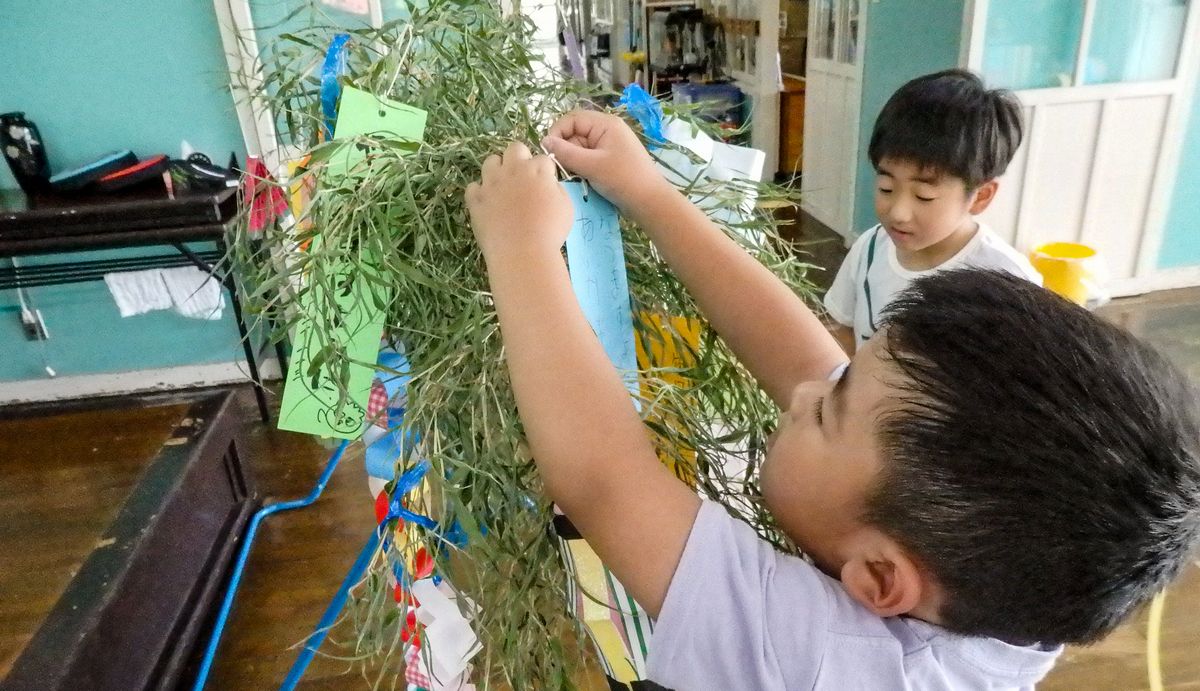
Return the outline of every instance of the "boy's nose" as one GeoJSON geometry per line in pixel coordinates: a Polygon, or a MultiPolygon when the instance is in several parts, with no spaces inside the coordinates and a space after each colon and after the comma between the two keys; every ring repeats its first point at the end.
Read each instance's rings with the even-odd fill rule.
{"type": "Polygon", "coordinates": [[[902,224],[911,220],[911,209],[909,205],[901,201],[897,201],[888,208],[886,221],[893,225],[897,225],[902,224]]]}

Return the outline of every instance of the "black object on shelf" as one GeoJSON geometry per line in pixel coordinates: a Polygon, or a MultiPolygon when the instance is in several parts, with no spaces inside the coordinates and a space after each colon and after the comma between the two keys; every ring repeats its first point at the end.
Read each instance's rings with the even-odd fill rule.
{"type": "Polygon", "coordinates": [[[17,182],[26,193],[31,194],[43,191],[49,187],[50,171],[44,143],[36,125],[24,117],[23,112],[11,112],[0,115],[0,146],[17,182]]]}
{"type": "Polygon", "coordinates": [[[236,161],[235,157],[231,156],[231,167],[223,168],[212,163],[210,159],[202,154],[193,154],[185,160],[174,160],[169,163],[172,176],[180,182],[182,187],[190,190],[215,192],[229,188],[234,188],[240,186],[240,177],[233,165],[236,161]]]}

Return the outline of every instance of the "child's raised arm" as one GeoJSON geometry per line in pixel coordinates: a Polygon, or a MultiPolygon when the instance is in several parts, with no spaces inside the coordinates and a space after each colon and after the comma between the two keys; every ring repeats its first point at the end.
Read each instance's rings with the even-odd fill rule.
{"type": "Polygon", "coordinates": [[[596,112],[576,111],[556,122],[543,144],[566,167],[582,176],[646,231],[654,243],[695,299],[713,326],[780,408],[786,408],[795,385],[803,381],[826,378],[847,356],[819,319],[786,285],[724,234],[702,212],[664,179],[635,135],[619,117],[596,112]]]}
{"type": "Polygon", "coordinates": [[[556,180],[554,165],[547,156],[533,157],[525,146],[515,143],[501,156],[491,156],[483,165],[481,183],[472,183],[465,192],[472,225],[486,262],[516,400],[529,445],[550,497],[561,507],[606,564],[651,616],[658,615],[700,505],[699,497],[658,461],[648,434],[634,408],[628,392],[591,329],[573,293],[561,251],[573,217],[571,201],[556,180]]]}

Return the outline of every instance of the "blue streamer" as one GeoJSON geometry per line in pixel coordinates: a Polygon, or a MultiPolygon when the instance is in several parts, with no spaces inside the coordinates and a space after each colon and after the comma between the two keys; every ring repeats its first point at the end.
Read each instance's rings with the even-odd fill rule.
{"type": "Polygon", "coordinates": [[[648,141],[648,147],[652,150],[661,146],[667,142],[663,132],[663,122],[664,116],[660,102],[643,89],[640,85],[635,82],[627,85],[618,101],[641,126],[648,141]]]}
{"type": "MultiPolygon", "coordinates": [[[[403,456],[420,442],[420,435],[414,430],[404,430],[396,426],[365,448],[364,460],[367,473],[372,477],[391,481],[395,476],[395,465],[397,457],[403,456]]],[[[389,420],[395,420],[398,426],[403,416],[404,408],[389,409],[389,420]]]]}
{"type": "MultiPolygon", "coordinates": [[[[468,536],[459,523],[458,519],[455,519],[449,528],[444,532],[443,536],[447,542],[460,549],[466,547],[468,540],[468,536]]],[[[444,545],[442,550],[448,552],[448,550],[444,545]]],[[[486,535],[486,527],[481,531],[486,535]]]]}
{"type": "Polygon", "coordinates": [[[403,497],[418,485],[430,468],[430,462],[426,459],[422,459],[397,479],[396,484],[392,491],[392,498],[384,522],[397,518],[414,523],[430,530],[437,530],[437,523],[428,517],[408,510],[402,504],[403,497]]]}
{"type": "Polygon", "coordinates": [[[344,72],[346,65],[346,45],[352,37],[347,33],[338,33],[332,40],[326,53],[322,69],[320,94],[324,119],[323,125],[326,141],[333,139],[333,130],[337,114],[337,103],[341,88],[337,77],[344,72]]]}

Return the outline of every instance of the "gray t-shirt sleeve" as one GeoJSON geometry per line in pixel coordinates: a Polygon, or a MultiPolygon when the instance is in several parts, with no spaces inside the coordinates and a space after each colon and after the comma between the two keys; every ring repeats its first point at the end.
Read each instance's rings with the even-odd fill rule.
{"type": "Polygon", "coordinates": [[[648,663],[649,679],[676,691],[701,691],[705,689],[800,689],[813,687],[825,650],[830,613],[831,580],[803,560],[780,553],[745,524],[729,516],[720,505],[706,500],[700,509],[655,626],[648,663]]]}

